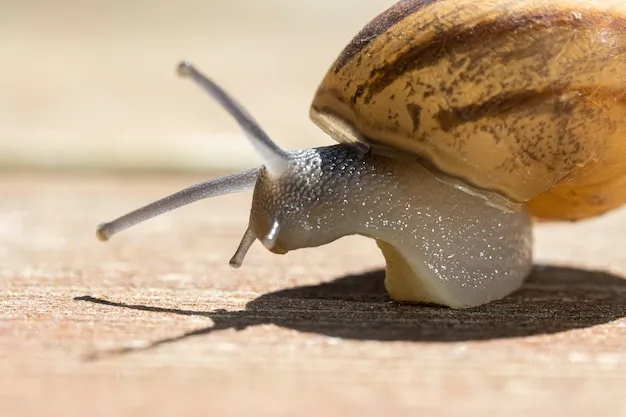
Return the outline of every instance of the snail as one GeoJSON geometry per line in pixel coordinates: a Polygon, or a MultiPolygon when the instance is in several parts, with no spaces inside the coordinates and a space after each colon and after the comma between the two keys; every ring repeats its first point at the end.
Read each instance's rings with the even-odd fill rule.
{"type": "Polygon", "coordinates": [[[199,183],[98,227],[97,234],[101,241],[140,222],[199,199],[253,190],[248,226],[229,264],[240,267],[249,248],[257,239],[274,254],[324,245],[351,234],[375,239],[385,261],[385,286],[390,298],[398,302],[426,303],[456,308],[476,307],[503,298],[519,289],[529,275],[533,264],[533,226],[536,221],[578,221],[610,212],[626,202],[626,7],[622,0],[591,1],[585,0],[401,0],[370,21],[344,48],[321,81],[310,106],[310,119],[338,144],[290,151],[281,149],[235,99],[193,65],[182,61],[177,70],[211,95],[235,119],[263,162],[262,166],[199,183]]]}

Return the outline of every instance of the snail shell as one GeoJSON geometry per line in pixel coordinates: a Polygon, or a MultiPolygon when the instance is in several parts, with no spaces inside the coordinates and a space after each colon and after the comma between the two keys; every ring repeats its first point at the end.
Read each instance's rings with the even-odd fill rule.
{"type": "Polygon", "coordinates": [[[388,9],[364,27],[342,52],[324,77],[311,105],[310,116],[315,123],[339,142],[366,142],[376,151],[417,158],[448,178],[456,179],[495,203],[499,200],[507,205],[523,205],[534,216],[546,219],[580,219],[604,213],[626,202],[626,8],[624,0],[591,1],[583,0],[494,0],[478,2],[471,0],[403,0],[388,9]]]}

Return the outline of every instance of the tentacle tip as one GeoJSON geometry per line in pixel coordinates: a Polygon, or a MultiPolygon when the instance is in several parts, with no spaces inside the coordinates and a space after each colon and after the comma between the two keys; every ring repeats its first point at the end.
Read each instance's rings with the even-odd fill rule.
{"type": "Polygon", "coordinates": [[[242,263],[240,259],[236,259],[236,257],[234,257],[230,259],[229,264],[232,268],[237,269],[241,267],[242,263]]]}
{"type": "Polygon", "coordinates": [[[177,72],[179,76],[184,77],[188,76],[192,72],[193,66],[189,61],[183,60],[178,63],[177,68],[177,72]]]}
{"type": "Polygon", "coordinates": [[[96,231],[96,236],[98,240],[104,242],[108,241],[110,237],[108,233],[106,233],[105,228],[106,230],[107,223],[102,223],[97,226],[96,231]]]}

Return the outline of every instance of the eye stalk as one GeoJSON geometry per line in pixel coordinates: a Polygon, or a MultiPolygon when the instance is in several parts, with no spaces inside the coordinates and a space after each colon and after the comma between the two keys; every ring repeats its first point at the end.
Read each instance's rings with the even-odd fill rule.
{"type": "Polygon", "coordinates": [[[186,61],[181,61],[178,66],[178,74],[183,77],[190,77],[197,85],[203,89],[223,107],[237,122],[240,126],[258,154],[262,158],[265,167],[272,176],[276,177],[283,173],[289,166],[288,155],[278,146],[271,139],[261,127],[252,117],[234,98],[229,95],[218,85],[200,72],[190,63],[186,61]]]}
{"type": "Polygon", "coordinates": [[[97,228],[96,233],[97,238],[102,241],[107,241],[114,235],[135,225],[167,212],[203,199],[223,195],[252,190],[256,182],[259,169],[257,168],[249,170],[242,171],[214,179],[191,186],[124,215],[110,222],[100,224],[97,228]]]}
{"type": "MultiPolygon", "coordinates": [[[[106,241],[116,234],[135,225],[169,211],[202,199],[240,192],[249,191],[255,188],[261,167],[242,171],[194,185],[124,215],[112,221],[98,225],[96,235],[99,240],[106,241]]],[[[288,154],[278,146],[244,108],[239,103],[217,84],[203,74],[190,63],[186,61],[181,61],[177,68],[179,76],[188,77],[221,105],[236,121],[262,160],[265,173],[272,179],[279,178],[291,166],[288,154]]],[[[275,246],[279,231],[279,225],[276,221],[266,236],[257,237],[249,226],[245,232],[235,253],[230,261],[230,265],[236,268],[241,266],[249,249],[258,237],[269,250],[281,252],[281,250],[275,246]]]]}

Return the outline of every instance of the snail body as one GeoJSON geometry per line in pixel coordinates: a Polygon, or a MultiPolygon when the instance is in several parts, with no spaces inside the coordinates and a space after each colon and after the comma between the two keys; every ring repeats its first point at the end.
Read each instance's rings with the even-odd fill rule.
{"type": "Polygon", "coordinates": [[[250,219],[250,228],[255,236],[269,236],[277,223],[281,232],[270,242],[264,242],[267,248],[276,253],[283,253],[306,247],[318,247],[344,236],[356,234],[376,239],[386,259],[386,289],[395,301],[434,302],[457,308],[484,303],[502,297],[521,285],[532,264],[532,240],[530,219],[524,211],[508,212],[486,205],[483,200],[440,181],[431,171],[412,161],[371,154],[361,154],[348,144],[294,152],[290,156],[293,167],[278,177],[261,171],[254,193],[250,219]]]}
{"type": "Polygon", "coordinates": [[[231,96],[187,62],[178,68],[218,101],[235,118],[262,159],[263,166],[197,184],[98,227],[98,236],[104,240],[127,227],[198,199],[253,189],[249,224],[230,265],[240,267],[249,248],[257,239],[271,252],[283,254],[293,250],[323,245],[345,236],[357,234],[375,239],[386,261],[386,287],[393,300],[434,303],[455,308],[472,307],[505,297],[520,287],[532,268],[532,219],[577,220],[606,213],[626,202],[626,69],[626,8],[616,1],[599,2],[535,0],[471,2],[467,0],[402,0],[372,20],[344,49],[325,75],[311,103],[310,114],[314,123],[338,141],[337,145],[284,152],[231,96]]]}

